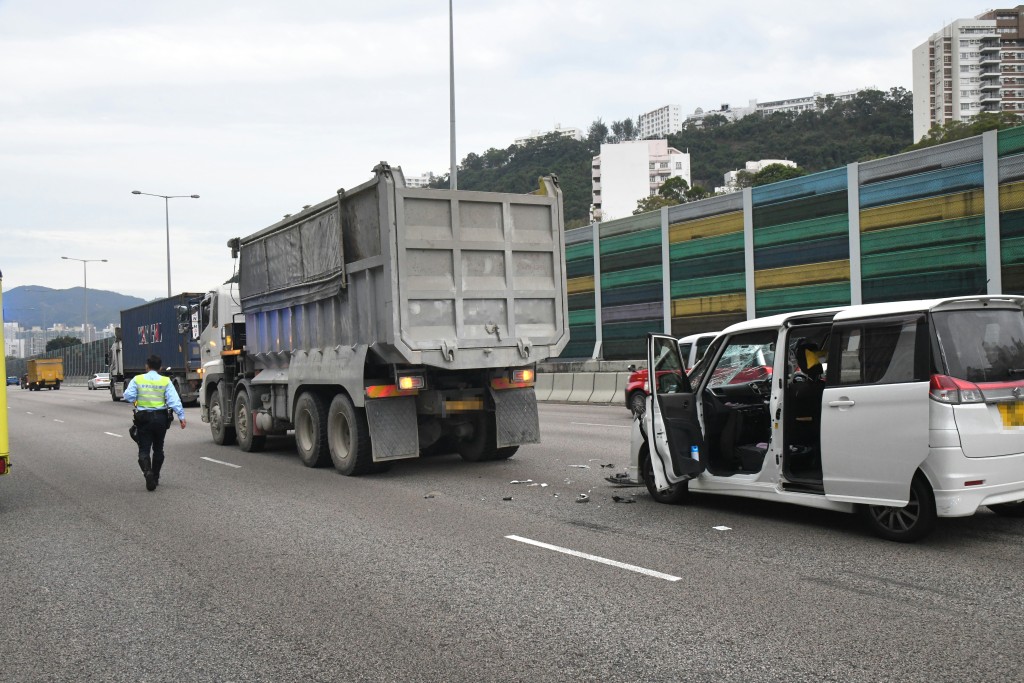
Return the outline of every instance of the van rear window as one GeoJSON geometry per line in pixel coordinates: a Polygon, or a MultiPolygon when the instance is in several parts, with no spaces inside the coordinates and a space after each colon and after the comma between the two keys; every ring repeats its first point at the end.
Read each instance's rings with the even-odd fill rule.
{"type": "Polygon", "coordinates": [[[932,316],[947,375],[973,382],[1015,381],[1024,379],[1024,314],[1019,310],[991,308],[934,312],[932,316]]]}

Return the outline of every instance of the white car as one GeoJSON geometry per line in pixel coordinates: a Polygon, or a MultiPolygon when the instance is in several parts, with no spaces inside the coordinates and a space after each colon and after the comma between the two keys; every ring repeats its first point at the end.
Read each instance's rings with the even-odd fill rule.
{"type": "Polygon", "coordinates": [[[635,421],[631,443],[631,479],[641,480],[658,502],[680,503],[689,490],[793,503],[817,508],[860,513],[875,534],[893,541],[914,541],[929,533],[938,517],[970,516],[983,505],[1000,515],[1024,517],[1024,296],[979,296],[867,305],[786,314],[741,322],[726,329],[710,346],[703,361],[687,376],[676,338],[653,334],[648,337],[648,360],[656,379],[645,413],[635,421]]]}
{"type": "Polygon", "coordinates": [[[108,373],[95,373],[87,382],[87,387],[89,390],[104,389],[109,389],[110,383],[110,377],[108,373]]]}

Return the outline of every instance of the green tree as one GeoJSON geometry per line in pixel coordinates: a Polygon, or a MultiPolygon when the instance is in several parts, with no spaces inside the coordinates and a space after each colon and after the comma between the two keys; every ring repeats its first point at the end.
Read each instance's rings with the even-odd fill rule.
{"type": "Polygon", "coordinates": [[[806,171],[798,167],[791,167],[784,164],[769,164],[753,175],[751,179],[752,183],[751,186],[755,187],[799,177],[806,175],[806,171]]]}
{"type": "Polygon", "coordinates": [[[594,156],[600,153],[600,145],[608,139],[609,129],[607,125],[603,123],[602,119],[599,118],[592,122],[588,130],[587,139],[588,147],[594,156]]]}
{"type": "Polygon", "coordinates": [[[1020,115],[1012,112],[1002,111],[998,112],[982,112],[967,121],[950,121],[942,125],[934,124],[925,136],[918,142],[906,148],[908,150],[919,149],[979,135],[987,131],[1004,129],[1021,125],[1024,121],[1020,115]]]}
{"type": "Polygon", "coordinates": [[[60,336],[47,341],[45,348],[46,353],[52,351],[81,344],[81,338],[70,336],[60,336]]]}
{"type": "Polygon", "coordinates": [[[637,215],[657,210],[663,207],[677,205],[682,202],[678,199],[671,198],[658,194],[654,194],[637,201],[637,208],[633,211],[633,215],[637,215]]]}

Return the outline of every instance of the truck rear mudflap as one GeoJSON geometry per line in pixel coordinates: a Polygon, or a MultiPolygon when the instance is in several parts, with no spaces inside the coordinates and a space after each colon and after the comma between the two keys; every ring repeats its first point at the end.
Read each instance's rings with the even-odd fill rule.
{"type": "Polygon", "coordinates": [[[471,392],[464,396],[454,396],[448,392],[424,392],[419,395],[367,399],[365,403],[366,415],[371,437],[373,462],[419,457],[422,448],[431,446],[444,437],[455,443],[492,439],[490,448],[504,448],[540,442],[539,421],[534,388],[526,387],[497,390],[489,387],[486,394],[471,392]],[[482,429],[490,438],[478,433],[482,429]]]}

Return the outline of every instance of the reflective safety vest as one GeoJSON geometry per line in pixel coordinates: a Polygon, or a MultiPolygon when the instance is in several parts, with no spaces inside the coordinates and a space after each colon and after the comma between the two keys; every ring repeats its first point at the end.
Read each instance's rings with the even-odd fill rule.
{"type": "Polygon", "coordinates": [[[166,388],[170,383],[170,379],[162,375],[156,379],[149,379],[144,375],[139,375],[134,378],[137,391],[137,396],[135,404],[138,408],[147,409],[158,409],[166,407],[165,394],[166,388]]]}

